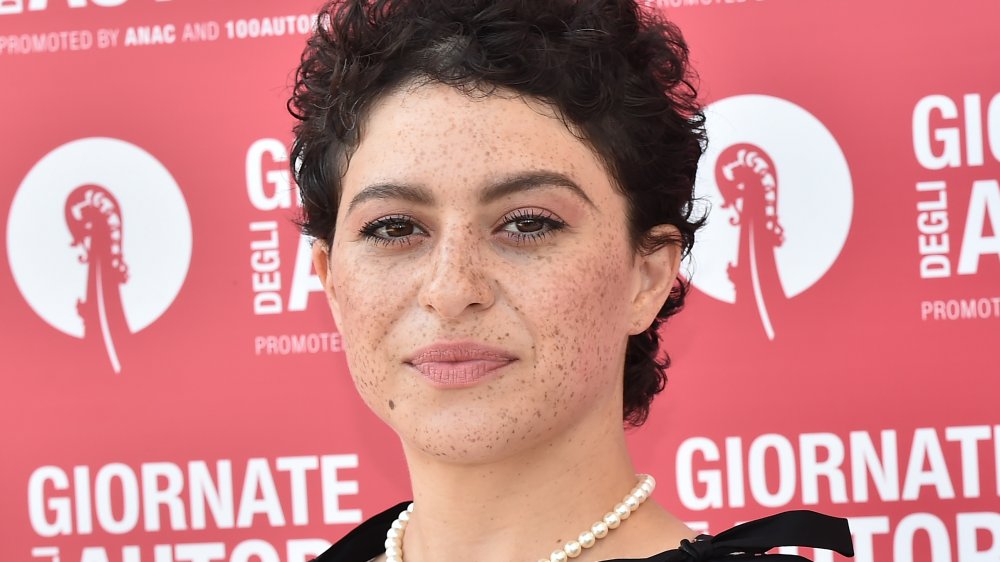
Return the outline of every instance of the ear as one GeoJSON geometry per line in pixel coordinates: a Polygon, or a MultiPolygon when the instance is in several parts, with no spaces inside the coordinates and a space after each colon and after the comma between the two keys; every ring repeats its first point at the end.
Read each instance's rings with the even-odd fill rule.
{"type": "MultiPolygon", "coordinates": [[[[677,243],[667,243],[650,253],[639,252],[635,258],[634,280],[631,304],[632,308],[632,320],[630,335],[638,334],[649,328],[667,299],[676,279],[680,267],[681,249],[677,243]]],[[[651,229],[651,234],[656,238],[678,238],[678,229],[672,225],[658,225],[651,229]]]]}
{"type": "Polygon", "coordinates": [[[329,246],[326,241],[317,239],[312,243],[312,259],[314,268],[320,280],[327,298],[329,307],[339,331],[341,324],[341,312],[339,302],[336,294],[330,267],[329,246]]]}

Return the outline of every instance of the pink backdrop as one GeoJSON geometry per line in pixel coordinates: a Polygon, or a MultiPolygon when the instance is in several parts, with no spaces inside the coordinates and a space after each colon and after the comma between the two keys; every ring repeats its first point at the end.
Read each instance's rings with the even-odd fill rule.
{"type": "MultiPolygon", "coordinates": [[[[0,495],[0,559],[74,562],[271,561],[303,562],[362,519],[409,495],[397,439],[360,404],[346,372],[342,347],[308,262],[308,247],[290,222],[297,209],[285,162],[291,122],[283,107],[315,2],[195,2],[191,0],[0,0],[0,201],[4,258],[0,276],[3,315],[0,495]]],[[[657,498],[693,525],[715,530],[778,510],[804,507],[851,517],[859,561],[1000,561],[1000,424],[997,355],[1000,331],[1000,52],[995,39],[1000,7],[995,1],[658,0],[689,37],[708,107],[711,140],[697,188],[715,214],[689,267],[696,283],[689,306],[664,332],[676,365],[646,427],[630,434],[637,467],[658,477],[657,498]]]]}

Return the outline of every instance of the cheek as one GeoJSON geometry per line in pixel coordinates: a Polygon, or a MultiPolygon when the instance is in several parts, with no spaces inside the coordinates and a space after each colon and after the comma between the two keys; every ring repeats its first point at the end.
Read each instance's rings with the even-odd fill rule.
{"type": "Polygon", "coordinates": [[[372,337],[384,331],[385,326],[390,325],[396,318],[410,291],[411,276],[399,274],[400,268],[388,263],[346,251],[336,254],[332,263],[334,288],[339,302],[344,323],[345,338],[350,338],[349,343],[359,346],[364,346],[371,343],[372,337]]]}
{"type": "Polygon", "coordinates": [[[619,370],[629,321],[629,313],[625,289],[628,285],[628,264],[621,249],[611,240],[587,251],[574,254],[572,260],[552,264],[547,275],[538,277],[532,285],[535,289],[524,300],[522,305],[527,311],[527,316],[534,318],[539,350],[540,368],[562,373],[581,388],[606,388],[607,381],[593,381],[595,377],[605,379],[619,370]]]}
{"type": "Polygon", "coordinates": [[[407,278],[399,278],[393,275],[391,270],[376,261],[354,258],[349,255],[338,255],[334,264],[334,286],[340,306],[342,322],[341,330],[349,366],[360,393],[371,403],[370,399],[385,383],[390,358],[386,356],[388,346],[385,345],[386,336],[398,322],[405,308],[412,291],[407,278]]]}

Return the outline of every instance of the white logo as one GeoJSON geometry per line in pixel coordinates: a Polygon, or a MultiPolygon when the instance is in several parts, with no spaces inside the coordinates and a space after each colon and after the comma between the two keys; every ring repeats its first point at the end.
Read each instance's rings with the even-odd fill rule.
{"type": "Polygon", "coordinates": [[[797,105],[783,99],[761,95],[741,95],[717,101],[706,108],[709,147],[700,163],[695,194],[711,204],[710,218],[693,250],[693,285],[716,300],[736,304],[751,303],[769,339],[774,339],[776,331],[773,310],[780,302],[801,294],[822,278],[836,260],[846,240],[851,224],[853,203],[852,182],[846,159],[834,137],[816,117],[797,105]]]}
{"type": "Polygon", "coordinates": [[[7,252],[14,281],[29,306],[50,325],[66,334],[101,343],[115,372],[121,372],[121,340],[153,324],[171,305],[186,278],[191,256],[192,238],[190,218],[182,193],[168,170],[151,154],[132,144],[112,138],[86,138],[64,144],[43,157],[28,173],[15,194],[9,214],[7,232],[7,252]]]}

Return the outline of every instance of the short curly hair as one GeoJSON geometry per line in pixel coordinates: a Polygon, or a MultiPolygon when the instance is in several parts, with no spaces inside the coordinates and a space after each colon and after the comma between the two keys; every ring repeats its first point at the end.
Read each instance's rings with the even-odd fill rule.
{"type": "MultiPolygon", "coordinates": [[[[695,173],[706,142],[703,114],[688,57],[688,47],[678,27],[629,0],[334,0],[324,5],[300,61],[288,109],[297,120],[290,161],[303,203],[302,231],[316,239],[332,244],[341,192],[341,180],[354,149],[358,146],[364,117],[375,101],[412,79],[448,84],[470,95],[502,89],[549,103],[573,131],[596,151],[627,201],[629,227],[634,250],[648,253],[666,244],[677,244],[686,256],[694,242],[695,232],[705,221],[693,211],[695,173]],[[663,224],[674,225],[679,232],[673,236],[652,236],[651,228],[663,224]]],[[[623,380],[623,420],[632,427],[645,423],[653,397],[665,387],[669,357],[660,347],[659,326],[681,309],[689,284],[680,276],[649,329],[628,339],[623,380]]]]}

